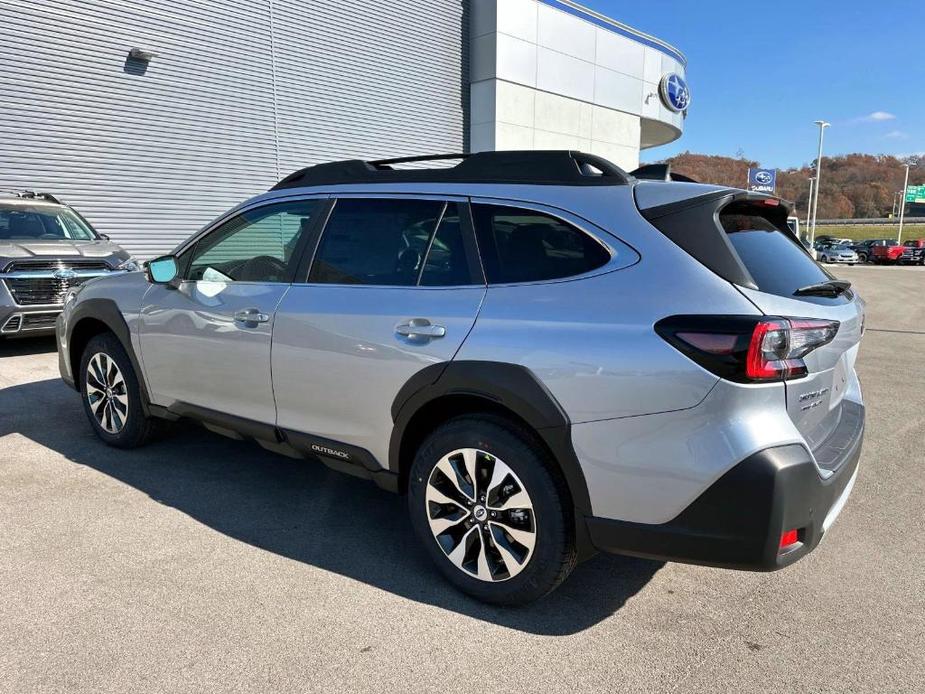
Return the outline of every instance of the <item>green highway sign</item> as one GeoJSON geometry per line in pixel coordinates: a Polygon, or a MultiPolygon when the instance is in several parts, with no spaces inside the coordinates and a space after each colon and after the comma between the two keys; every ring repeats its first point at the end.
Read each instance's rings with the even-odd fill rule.
{"type": "Polygon", "coordinates": [[[925,203],[925,185],[919,185],[917,186],[907,186],[906,190],[905,201],[908,203],[925,203]]]}

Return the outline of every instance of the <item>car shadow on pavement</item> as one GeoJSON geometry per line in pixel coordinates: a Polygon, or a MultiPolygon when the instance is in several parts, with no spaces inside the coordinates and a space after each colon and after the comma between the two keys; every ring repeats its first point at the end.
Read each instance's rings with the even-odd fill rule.
{"type": "Polygon", "coordinates": [[[0,359],[9,356],[24,356],[50,353],[56,351],[57,345],[54,336],[45,336],[43,337],[13,338],[4,338],[0,339],[0,359]]]}
{"type": "Polygon", "coordinates": [[[253,443],[234,441],[208,432],[197,425],[177,423],[166,436],[134,452],[108,448],[95,437],[84,417],[77,395],[56,378],[9,387],[0,392],[0,438],[14,432],[62,455],[74,463],[93,468],[143,492],[156,502],[173,507],[220,533],[265,550],[367,583],[405,598],[440,607],[517,630],[542,635],[567,635],[582,631],[613,615],[654,576],[664,563],[601,554],[581,564],[559,590],[530,606],[515,609],[486,606],[456,591],[444,581],[414,537],[403,497],[377,489],[372,483],[328,470],[321,463],[291,459],[267,452],[253,443]]]}

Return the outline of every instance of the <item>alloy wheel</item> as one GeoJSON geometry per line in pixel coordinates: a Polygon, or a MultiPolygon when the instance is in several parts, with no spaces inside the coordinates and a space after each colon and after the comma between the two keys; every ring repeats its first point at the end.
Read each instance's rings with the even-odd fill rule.
{"type": "Polygon", "coordinates": [[[514,577],[524,569],[532,556],[536,541],[536,520],[533,505],[525,486],[509,466],[495,456],[477,449],[463,448],[451,452],[441,458],[431,472],[426,488],[425,501],[430,529],[436,541],[449,560],[458,568],[472,577],[488,582],[504,581],[514,577]]]}
{"type": "Polygon", "coordinates": [[[123,375],[115,361],[105,353],[99,352],[91,356],[86,371],[86,396],[93,414],[101,428],[108,433],[117,434],[124,428],[128,414],[128,399],[127,388],[123,375]]]}

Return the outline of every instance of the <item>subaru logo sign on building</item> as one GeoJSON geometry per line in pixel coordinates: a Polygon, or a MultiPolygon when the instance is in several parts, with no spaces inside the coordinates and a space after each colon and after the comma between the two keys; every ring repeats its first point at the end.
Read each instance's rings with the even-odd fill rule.
{"type": "Polygon", "coordinates": [[[771,194],[775,194],[777,169],[764,169],[750,168],[748,172],[748,184],[747,189],[751,191],[771,194]]]}
{"type": "Polygon", "coordinates": [[[676,73],[668,73],[663,76],[659,86],[659,90],[662,101],[669,110],[678,113],[685,111],[688,107],[690,102],[690,92],[686,82],[681,76],[676,73]]]}

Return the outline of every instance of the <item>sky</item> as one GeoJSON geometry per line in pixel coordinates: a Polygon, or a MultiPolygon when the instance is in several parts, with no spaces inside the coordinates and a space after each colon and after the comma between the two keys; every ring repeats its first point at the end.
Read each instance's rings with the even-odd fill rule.
{"type": "Polygon", "coordinates": [[[767,167],[788,168],[811,162],[816,156],[819,129],[812,122],[821,118],[833,124],[825,133],[825,155],[861,153],[905,155],[925,152],[925,9],[925,2],[914,0],[839,0],[582,0],[585,5],[676,46],[688,59],[687,80],[691,90],[691,104],[682,137],[674,143],[642,152],[642,161],[655,161],[683,151],[730,156],[742,155],[767,167]]]}

